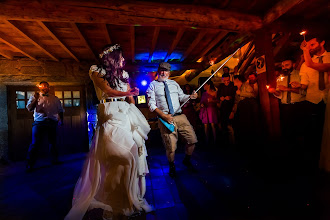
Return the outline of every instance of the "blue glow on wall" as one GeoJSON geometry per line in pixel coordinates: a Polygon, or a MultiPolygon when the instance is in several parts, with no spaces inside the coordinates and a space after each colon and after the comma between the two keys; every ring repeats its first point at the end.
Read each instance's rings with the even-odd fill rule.
{"type": "MultiPolygon", "coordinates": [[[[151,62],[163,62],[167,54],[167,51],[157,51],[153,53],[151,60],[151,62]]],[[[149,57],[149,52],[145,52],[147,53],[136,53],[135,58],[136,61],[140,61],[144,62],[148,61],[149,57]]],[[[168,60],[169,61],[174,60],[172,61],[180,60],[183,55],[183,53],[179,52],[173,52],[170,56],[168,60]]]]}
{"type": "Polygon", "coordinates": [[[151,61],[154,62],[162,62],[165,58],[166,54],[167,56],[167,51],[158,51],[153,53],[151,61]]]}
{"type": "Polygon", "coordinates": [[[177,52],[173,52],[169,57],[168,61],[177,61],[178,60],[179,61],[183,55],[182,53],[177,52]]]}
{"type": "Polygon", "coordinates": [[[140,61],[148,61],[149,57],[149,53],[137,53],[135,56],[135,60],[140,61]]]}

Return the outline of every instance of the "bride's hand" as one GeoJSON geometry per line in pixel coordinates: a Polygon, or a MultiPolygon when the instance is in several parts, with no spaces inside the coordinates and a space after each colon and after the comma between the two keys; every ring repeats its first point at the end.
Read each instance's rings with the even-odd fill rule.
{"type": "Polygon", "coordinates": [[[135,88],[130,89],[128,93],[129,93],[129,96],[135,96],[139,95],[139,89],[137,87],[133,87],[135,88]]]}

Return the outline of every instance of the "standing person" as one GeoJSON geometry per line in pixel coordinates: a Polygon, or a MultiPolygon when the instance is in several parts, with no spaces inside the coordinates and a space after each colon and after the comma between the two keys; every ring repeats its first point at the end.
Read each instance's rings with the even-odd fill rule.
{"type": "Polygon", "coordinates": [[[226,74],[230,74],[230,68],[228,66],[224,66],[223,69],[223,75],[226,74]]]}
{"type": "Polygon", "coordinates": [[[62,126],[63,124],[63,109],[60,100],[54,95],[49,93],[50,89],[48,82],[42,81],[39,85],[39,92],[35,92],[33,96],[31,96],[27,104],[26,108],[30,111],[34,111],[34,122],[32,126],[32,141],[29,147],[27,157],[27,163],[26,167],[28,172],[33,170],[37,157],[37,152],[43,140],[45,133],[48,137],[48,139],[50,146],[50,150],[52,157],[52,164],[59,164],[58,155],[58,150],[56,145],[57,131],[57,127],[59,119],[62,126]]]}
{"type": "Polygon", "coordinates": [[[205,91],[202,95],[200,103],[201,108],[200,111],[200,120],[201,118],[203,125],[204,123],[204,128],[206,140],[206,144],[209,145],[209,123],[211,126],[213,137],[213,143],[216,144],[216,139],[217,141],[216,134],[216,125],[218,122],[218,117],[217,102],[218,104],[217,93],[216,88],[211,80],[209,80],[203,87],[205,91]]]}
{"type": "Polygon", "coordinates": [[[169,174],[172,178],[176,176],[175,165],[175,151],[177,147],[178,134],[182,135],[186,142],[185,153],[185,157],[182,163],[194,172],[195,170],[190,160],[192,154],[194,150],[197,139],[196,135],[191,125],[184,114],[182,114],[180,107],[180,102],[185,102],[189,97],[196,100],[197,95],[194,91],[192,95],[186,95],[175,81],[168,79],[170,74],[171,66],[169,63],[163,62],[159,64],[157,73],[158,79],[151,82],[147,91],[148,99],[148,105],[151,112],[155,111],[158,115],[161,118],[168,123],[175,125],[175,131],[171,132],[159,119],[158,123],[161,134],[166,150],[166,155],[169,162],[169,174]]]}
{"type": "Polygon", "coordinates": [[[116,44],[112,45],[106,45],[100,55],[101,61],[101,66],[92,65],[90,69],[89,74],[94,84],[97,96],[100,102],[98,106],[98,123],[90,150],[86,160],[80,177],[75,187],[74,192],[72,207],[65,220],[73,220],[82,219],[87,209],[99,208],[103,209],[103,219],[116,219],[125,216],[129,216],[136,212],[144,210],[147,212],[152,210],[144,198],[145,190],[145,175],[149,172],[146,160],[147,153],[145,146],[145,140],[150,129],[149,125],[142,113],[136,108],[133,97],[139,94],[139,88],[130,88],[129,83],[129,76],[127,72],[123,71],[124,63],[124,59],[120,45],[116,44]]]}
{"type": "Polygon", "coordinates": [[[290,83],[295,81],[300,82],[300,78],[299,71],[294,69],[295,63],[292,58],[287,58],[282,61],[282,69],[281,73],[277,78],[277,84],[276,88],[269,88],[268,91],[271,94],[280,99],[280,120],[282,136],[284,143],[283,153],[286,153],[285,157],[290,164],[300,167],[301,163],[302,155],[303,151],[301,146],[303,142],[305,128],[302,120],[305,116],[301,109],[304,109],[305,94],[296,88],[292,88],[290,83]]]}
{"type": "MultiPolygon", "coordinates": [[[[324,125],[323,130],[320,158],[319,167],[323,170],[330,172],[330,106],[328,103],[330,103],[330,94],[328,91],[327,103],[325,113],[324,125]]],[[[329,72],[330,70],[330,63],[318,63],[314,61],[311,57],[310,50],[310,46],[311,48],[310,42],[303,42],[301,45],[301,49],[303,50],[303,54],[305,61],[306,66],[320,72],[329,72]]],[[[328,74],[328,82],[330,82],[330,74],[328,74]]],[[[329,84],[328,84],[326,89],[329,89],[329,84]]]]}
{"type": "Polygon", "coordinates": [[[305,96],[300,90],[296,88],[292,88],[290,83],[295,81],[300,83],[300,78],[299,71],[294,68],[294,63],[293,59],[289,58],[282,61],[282,73],[277,79],[277,84],[276,88],[269,88],[268,91],[270,93],[281,100],[280,110],[282,133],[286,140],[290,141],[292,145],[295,141],[295,137],[299,134],[297,133],[301,128],[300,122],[303,117],[301,109],[303,101],[305,100],[305,96]]]}
{"type": "Polygon", "coordinates": [[[234,76],[237,75],[238,75],[238,66],[235,66],[233,71],[229,73],[230,81],[230,82],[234,82],[234,76]]]}
{"type": "Polygon", "coordinates": [[[222,77],[222,81],[223,83],[219,85],[218,92],[218,96],[220,100],[220,121],[221,127],[225,137],[229,139],[229,143],[233,145],[234,143],[234,130],[233,130],[231,121],[229,118],[231,112],[234,104],[237,87],[235,87],[233,82],[230,81],[230,77],[229,74],[223,74],[222,77]]]}
{"type": "MultiPolygon", "coordinates": [[[[328,81],[328,76],[327,72],[319,71],[315,69],[308,67],[304,62],[300,68],[301,82],[291,82],[293,88],[300,88],[306,91],[306,99],[307,103],[306,114],[307,112],[306,118],[304,122],[309,130],[306,134],[307,138],[307,150],[306,154],[308,158],[309,163],[309,167],[312,171],[317,169],[318,161],[319,161],[320,149],[322,138],[324,119],[325,110],[327,99],[328,90],[326,88],[328,81]]],[[[312,36],[308,42],[309,46],[309,52],[312,57],[312,61],[315,63],[330,63],[330,53],[326,51],[324,47],[325,41],[322,37],[316,37],[312,36]]]]}
{"type": "MultiPolygon", "coordinates": [[[[247,150],[243,147],[247,147],[244,144],[248,142],[250,143],[254,143],[253,146],[256,147],[258,138],[260,138],[260,125],[259,120],[260,116],[259,111],[259,104],[257,99],[258,91],[257,78],[255,73],[250,73],[248,80],[244,82],[245,78],[239,75],[234,77],[234,85],[238,88],[236,92],[237,95],[235,99],[235,103],[233,107],[232,112],[229,116],[230,120],[235,117],[235,131],[237,139],[239,145],[245,149],[242,150],[247,150]]],[[[252,153],[253,151],[249,151],[252,153]]]]}
{"type": "Polygon", "coordinates": [[[248,165],[248,169],[252,168],[252,169],[256,168],[260,166],[259,162],[262,157],[261,141],[262,137],[260,130],[260,124],[259,120],[260,116],[259,109],[259,104],[257,98],[258,90],[256,74],[252,73],[249,76],[249,80],[245,82],[245,78],[241,75],[236,75],[234,78],[234,85],[238,88],[236,92],[235,103],[229,118],[234,120],[234,127],[237,145],[239,151],[242,157],[247,160],[248,165]]]}

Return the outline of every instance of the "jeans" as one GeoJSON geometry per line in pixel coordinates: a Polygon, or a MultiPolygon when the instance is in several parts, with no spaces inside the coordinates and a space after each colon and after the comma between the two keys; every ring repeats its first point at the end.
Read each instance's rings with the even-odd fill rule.
{"type": "Polygon", "coordinates": [[[58,122],[50,119],[46,119],[45,121],[35,121],[32,126],[32,141],[29,147],[27,157],[27,163],[32,166],[35,164],[37,158],[37,152],[41,145],[43,140],[43,138],[46,134],[48,137],[48,141],[50,146],[50,150],[52,157],[52,161],[55,162],[58,160],[58,150],[56,144],[57,130],[57,126],[58,122]]]}

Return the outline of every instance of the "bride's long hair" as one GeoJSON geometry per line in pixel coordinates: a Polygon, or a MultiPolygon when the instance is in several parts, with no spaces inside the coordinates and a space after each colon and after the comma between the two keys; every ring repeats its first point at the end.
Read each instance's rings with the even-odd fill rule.
{"type": "Polygon", "coordinates": [[[123,52],[121,48],[118,44],[110,44],[112,45],[107,45],[103,47],[102,53],[100,55],[101,61],[101,65],[100,67],[104,69],[106,73],[103,78],[109,82],[110,87],[114,89],[115,88],[119,85],[120,85],[120,81],[125,82],[123,83],[128,83],[128,78],[124,78],[123,73],[123,66],[120,65],[123,52]]]}

